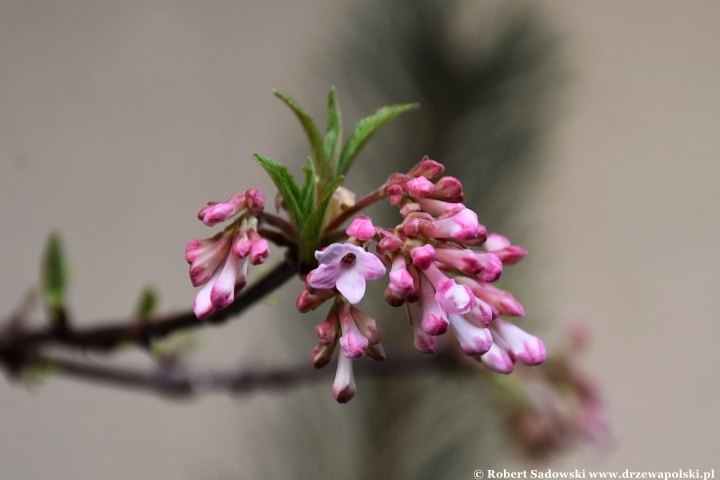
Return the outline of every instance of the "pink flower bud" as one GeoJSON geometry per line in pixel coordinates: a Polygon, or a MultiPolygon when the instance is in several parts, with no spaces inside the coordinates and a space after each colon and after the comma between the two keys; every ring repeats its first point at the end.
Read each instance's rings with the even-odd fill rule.
{"type": "Polygon", "coordinates": [[[435,298],[433,288],[431,283],[424,275],[420,275],[421,296],[422,314],[421,326],[422,330],[431,335],[437,336],[447,332],[449,321],[445,312],[441,309],[439,304],[435,298]]]}
{"type": "Polygon", "coordinates": [[[190,278],[193,285],[197,287],[206,283],[220,266],[226,258],[230,244],[230,236],[222,234],[213,245],[206,242],[198,244],[191,242],[186,250],[186,258],[193,258],[189,271],[190,278]]]}
{"type": "Polygon", "coordinates": [[[378,343],[373,345],[369,345],[365,351],[365,354],[370,358],[376,361],[384,361],[386,358],[385,352],[383,348],[380,343],[378,343]]]}
{"type": "Polygon", "coordinates": [[[415,289],[413,278],[407,269],[406,259],[402,253],[395,255],[393,258],[391,271],[389,275],[389,288],[395,296],[404,299],[409,293],[415,289]]]}
{"type": "Polygon", "coordinates": [[[347,303],[340,308],[339,317],[342,333],[340,340],[340,345],[347,357],[352,358],[358,358],[362,356],[369,343],[367,338],[361,334],[351,315],[347,303]]]}
{"type": "Polygon", "coordinates": [[[362,241],[367,241],[373,238],[376,234],[376,230],[369,218],[363,215],[358,215],[351,223],[349,227],[346,230],[346,235],[355,237],[362,241]]]}
{"type": "Polygon", "coordinates": [[[314,310],[324,303],[328,299],[322,297],[311,294],[305,290],[302,290],[298,296],[296,300],[296,307],[298,311],[302,313],[306,313],[314,310]]]}
{"type": "Polygon", "coordinates": [[[429,197],[431,198],[448,202],[456,202],[461,203],[464,201],[464,197],[462,185],[460,181],[453,177],[447,176],[441,178],[436,182],[434,192],[429,197]]]}
{"type": "Polygon", "coordinates": [[[250,229],[248,232],[248,236],[252,243],[250,251],[250,262],[254,265],[263,264],[269,255],[269,249],[268,242],[258,234],[255,229],[250,229]]]}
{"type": "Polygon", "coordinates": [[[311,354],[312,363],[315,369],[319,369],[325,367],[330,361],[333,353],[336,346],[337,342],[327,345],[320,343],[314,348],[311,354]]]}
{"type": "Polygon", "coordinates": [[[379,343],[381,338],[381,333],[379,328],[377,325],[376,320],[370,317],[356,307],[352,306],[350,308],[350,312],[355,324],[360,332],[368,341],[371,346],[379,343]]]}
{"type": "Polygon", "coordinates": [[[473,357],[481,356],[490,350],[493,343],[493,338],[491,332],[486,328],[481,328],[473,325],[461,316],[454,314],[449,314],[450,328],[450,332],[455,336],[459,343],[464,354],[473,357]]]}
{"type": "Polygon", "coordinates": [[[336,308],[331,308],[324,322],[317,325],[315,329],[320,343],[324,345],[329,345],[335,343],[337,337],[338,323],[339,323],[336,308]]]}
{"type": "Polygon", "coordinates": [[[486,303],[478,298],[475,298],[476,303],[474,307],[463,316],[475,326],[485,328],[489,326],[494,316],[492,308],[486,303]]]}
{"type": "Polygon", "coordinates": [[[253,188],[246,191],[244,194],[245,199],[248,210],[255,212],[262,211],[264,208],[264,202],[265,204],[264,196],[257,190],[253,188]]]}
{"type": "Polygon", "coordinates": [[[537,365],[543,363],[546,357],[546,351],[543,342],[538,338],[527,333],[515,325],[500,318],[496,318],[491,325],[492,330],[505,342],[510,356],[516,359],[527,365],[537,365]]]}
{"type": "Polygon", "coordinates": [[[457,213],[466,208],[462,203],[452,203],[430,198],[422,198],[417,200],[423,211],[425,211],[434,217],[447,218],[457,213]]]}
{"type": "Polygon", "coordinates": [[[471,210],[466,208],[451,217],[435,221],[430,223],[421,225],[421,229],[422,233],[431,238],[442,238],[453,239],[461,241],[467,241],[477,239],[480,226],[478,222],[477,215],[471,210]]]}
{"type": "Polygon", "coordinates": [[[422,308],[418,302],[408,304],[408,311],[410,316],[410,320],[414,331],[414,347],[419,351],[423,353],[434,353],[436,350],[438,345],[438,341],[437,337],[426,333],[421,326],[421,323],[423,316],[422,308]]]}
{"type": "Polygon", "coordinates": [[[338,358],[338,364],[335,379],[332,388],[332,394],[338,403],[347,403],[353,398],[356,391],[353,372],[352,360],[344,355],[340,354],[338,358]]]}
{"type": "Polygon", "coordinates": [[[420,212],[421,208],[419,204],[414,202],[408,202],[401,208],[400,213],[403,217],[406,217],[412,213],[420,212]]]}
{"type": "Polygon", "coordinates": [[[410,255],[412,259],[414,265],[423,270],[428,269],[432,264],[436,257],[436,252],[434,248],[430,244],[426,244],[422,246],[413,248],[410,252],[410,255]]]}
{"type": "Polygon", "coordinates": [[[211,291],[216,281],[222,272],[222,268],[217,270],[196,295],[193,305],[193,310],[198,319],[202,319],[213,313],[216,309],[212,303],[210,297],[211,291]]]}
{"type": "Polygon", "coordinates": [[[230,305],[234,300],[235,287],[240,271],[240,265],[241,259],[231,252],[227,258],[223,267],[221,274],[213,286],[210,295],[211,302],[216,309],[223,309],[230,305]]]}
{"type": "Polygon", "coordinates": [[[462,285],[458,285],[454,279],[449,278],[438,269],[435,265],[431,265],[424,273],[435,288],[435,299],[445,313],[464,314],[471,310],[475,305],[475,296],[467,286],[462,285]]]}
{"type": "Polygon", "coordinates": [[[438,176],[442,174],[444,170],[444,166],[436,161],[429,159],[429,157],[425,156],[422,161],[410,170],[407,175],[414,177],[419,177],[421,176],[426,178],[431,179],[438,176]]]}
{"type": "Polygon", "coordinates": [[[498,256],[503,264],[512,265],[517,263],[527,255],[527,251],[521,247],[511,245],[509,241],[506,237],[492,232],[488,237],[484,245],[486,250],[498,256]]]}
{"type": "Polygon", "coordinates": [[[458,282],[468,286],[473,293],[480,299],[494,307],[499,313],[510,316],[524,316],[524,310],[521,304],[509,293],[489,284],[465,277],[458,277],[458,282]]]}
{"type": "Polygon", "coordinates": [[[401,185],[391,185],[387,187],[386,194],[389,201],[392,206],[397,206],[402,202],[403,198],[403,191],[401,185]]]}
{"type": "Polygon", "coordinates": [[[235,233],[233,240],[232,250],[238,257],[243,258],[247,256],[250,252],[252,247],[252,242],[249,238],[247,232],[240,228],[235,233]]]}
{"type": "Polygon", "coordinates": [[[441,263],[457,269],[468,275],[477,275],[482,272],[483,268],[477,253],[471,250],[458,248],[445,244],[436,249],[436,260],[441,263]]]}
{"type": "Polygon", "coordinates": [[[476,254],[482,267],[482,271],[480,275],[480,280],[487,282],[494,282],[499,278],[503,271],[503,264],[499,258],[493,253],[486,253],[478,252],[476,254]]]}
{"type": "Polygon", "coordinates": [[[432,194],[435,189],[435,185],[426,178],[421,176],[413,179],[407,182],[406,185],[409,195],[415,198],[421,198],[426,197],[432,194]]]}
{"type": "Polygon", "coordinates": [[[499,347],[497,343],[493,343],[489,351],[480,357],[481,362],[488,368],[493,371],[498,373],[507,374],[511,373],[514,369],[514,365],[510,357],[499,347]]]}
{"type": "Polygon", "coordinates": [[[378,255],[382,256],[396,252],[401,248],[402,242],[396,235],[386,235],[377,243],[376,248],[378,255]]]}

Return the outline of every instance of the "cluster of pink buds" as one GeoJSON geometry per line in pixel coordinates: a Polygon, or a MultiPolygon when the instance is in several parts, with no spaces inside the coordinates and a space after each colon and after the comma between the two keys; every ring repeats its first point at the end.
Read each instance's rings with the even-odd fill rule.
{"type": "Polygon", "coordinates": [[[306,277],[306,289],[298,296],[296,304],[301,313],[313,310],[332,297],[336,299],[327,320],[316,329],[320,342],[312,354],[316,368],[327,364],[338,340],[342,348],[333,393],[339,402],[347,402],[354,392],[351,359],[367,354],[381,359],[379,344],[380,336],[374,321],[354,307],[364,295],[366,280],[378,279],[389,268],[389,283],[384,297],[391,306],[406,305],[415,336],[414,346],[422,352],[431,353],[436,350],[439,336],[449,331],[457,340],[464,354],[479,359],[489,370],[509,374],[517,361],[530,366],[542,363],[546,355],[543,342],[501,317],[524,316],[524,307],[509,293],[491,284],[500,277],[504,266],[516,263],[526,256],[526,251],[497,234],[488,234],[475,212],[463,205],[463,187],[457,178],[445,176],[433,181],[445,171],[442,164],[426,158],[406,174],[393,174],[378,193],[399,209],[404,220],[392,230],[375,227],[369,218],[359,215],[346,230],[349,240],[343,244],[336,243],[315,254],[320,266],[306,277]],[[368,251],[371,241],[376,241],[376,255],[368,251]]]}
{"type": "Polygon", "coordinates": [[[187,246],[185,254],[186,261],[190,264],[190,278],[194,286],[202,286],[195,299],[193,309],[198,318],[203,318],[233,303],[236,293],[244,287],[247,282],[248,264],[262,264],[267,258],[269,252],[267,241],[258,234],[256,215],[264,209],[264,196],[254,188],[235,195],[225,202],[210,202],[198,212],[198,218],[206,225],[211,227],[236,217],[223,231],[210,238],[191,241],[187,246]]]}

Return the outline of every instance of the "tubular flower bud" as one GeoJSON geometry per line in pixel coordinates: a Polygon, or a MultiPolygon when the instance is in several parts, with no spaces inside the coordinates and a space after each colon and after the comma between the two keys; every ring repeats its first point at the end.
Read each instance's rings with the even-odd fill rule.
{"type": "Polygon", "coordinates": [[[422,270],[427,270],[431,266],[433,262],[436,258],[436,251],[429,243],[420,247],[413,248],[410,253],[411,259],[412,257],[413,264],[422,270]]]}
{"type": "Polygon", "coordinates": [[[414,177],[419,177],[421,176],[430,179],[434,178],[442,174],[445,168],[442,164],[433,160],[429,159],[429,157],[425,156],[422,161],[410,170],[407,175],[414,177]]]}
{"type": "Polygon", "coordinates": [[[509,241],[506,237],[495,233],[490,233],[484,245],[486,251],[493,253],[500,259],[503,264],[512,265],[517,263],[527,255],[527,251],[521,247],[511,245],[509,241]]]}
{"type": "Polygon", "coordinates": [[[474,294],[485,302],[492,305],[501,314],[512,316],[524,316],[524,309],[520,303],[509,293],[489,284],[465,277],[458,277],[458,281],[464,285],[468,286],[474,294]]]}
{"type": "Polygon", "coordinates": [[[414,347],[421,352],[426,353],[433,353],[437,350],[438,342],[437,337],[429,334],[421,327],[421,323],[423,316],[423,310],[419,303],[419,302],[407,304],[408,313],[414,332],[414,347]]]}
{"type": "Polygon", "coordinates": [[[388,287],[396,297],[403,299],[409,295],[415,288],[415,284],[412,276],[408,270],[405,257],[403,254],[397,254],[393,256],[391,271],[389,275],[389,285],[388,287]]]}
{"type": "Polygon", "coordinates": [[[401,185],[391,185],[387,187],[386,192],[387,197],[390,202],[392,206],[397,206],[402,202],[403,198],[403,191],[401,185]]]}
{"type": "Polygon", "coordinates": [[[353,358],[358,358],[362,356],[369,343],[368,339],[360,332],[346,303],[344,306],[339,309],[339,319],[342,332],[340,339],[340,345],[346,357],[353,358]]]}
{"type": "Polygon", "coordinates": [[[476,214],[470,209],[464,208],[454,215],[450,217],[421,224],[421,232],[425,235],[432,238],[437,238],[452,239],[462,241],[468,241],[477,239],[480,228],[476,214]]]}
{"type": "Polygon", "coordinates": [[[332,394],[338,403],[347,403],[352,399],[356,391],[353,372],[352,360],[344,355],[339,355],[336,376],[332,388],[332,394]]]}
{"type": "Polygon", "coordinates": [[[473,325],[464,318],[455,314],[449,314],[450,328],[450,332],[455,336],[459,343],[464,354],[473,357],[481,356],[490,350],[493,343],[492,334],[487,328],[481,328],[473,325]]]}
{"type": "Polygon", "coordinates": [[[457,179],[449,176],[446,176],[441,178],[435,183],[433,192],[429,196],[429,198],[435,199],[448,202],[455,202],[462,203],[464,200],[464,195],[461,182],[457,179]]]}
{"type": "Polygon", "coordinates": [[[501,338],[507,346],[508,352],[512,358],[514,358],[527,365],[537,365],[543,363],[546,357],[546,351],[543,342],[538,338],[528,334],[518,327],[508,322],[501,318],[498,318],[492,323],[491,328],[495,334],[501,338]]]}

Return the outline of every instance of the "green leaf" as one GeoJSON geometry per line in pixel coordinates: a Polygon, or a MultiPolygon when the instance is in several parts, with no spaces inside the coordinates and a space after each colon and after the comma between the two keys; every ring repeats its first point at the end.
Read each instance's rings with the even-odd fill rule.
{"type": "Polygon", "coordinates": [[[305,175],[304,181],[302,186],[300,189],[300,207],[303,213],[304,217],[307,217],[311,212],[314,206],[315,200],[315,172],[312,161],[309,157],[307,166],[303,168],[305,175]]]}
{"type": "Polygon", "coordinates": [[[419,107],[418,103],[409,104],[393,105],[380,108],[374,114],[362,119],[358,122],[352,135],[345,145],[340,156],[337,167],[336,175],[345,175],[349,169],[355,157],[373,134],[389,121],[398,115],[404,112],[419,107]]]}
{"type": "Polygon", "coordinates": [[[296,226],[301,226],[305,218],[300,206],[300,191],[294,179],[286,167],[268,158],[257,153],[252,153],[253,156],[269,174],[289,208],[289,212],[294,221],[296,226]]]}
{"type": "Polygon", "coordinates": [[[42,292],[45,303],[53,316],[57,313],[64,311],[65,295],[68,273],[68,267],[64,255],[60,239],[57,234],[53,233],[48,238],[43,257],[41,272],[42,292]]]}
{"type": "Polygon", "coordinates": [[[322,137],[313,120],[299,105],[289,94],[277,90],[273,90],[274,95],[284,101],[296,115],[306,133],[316,165],[316,170],[322,174],[329,170],[329,164],[325,152],[322,137]]]}
{"type": "Polygon", "coordinates": [[[135,316],[141,320],[145,321],[149,321],[155,313],[157,306],[157,293],[152,287],[147,287],[142,291],[135,310],[135,316]]]}
{"type": "Polygon", "coordinates": [[[342,139],[342,127],[340,111],[336,98],[335,90],[333,86],[328,95],[328,106],[324,144],[325,153],[327,160],[328,168],[328,172],[321,172],[321,178],[326,182],[330,182],[330,177],[333,173],[336,167],[336,162],[340,151],[342,139]]]}
{"type": "Polygon", "coordinates": [[[314,211],[310,214],[302,228],[301,237],[305,245],[314,250],[318,246],[317,244],[321,232],[322,224],[326,211],[332,198],[333,194],[345,178],[341,176],[335,179],[327,185],[323,191],[319,202],[314,211]]]}

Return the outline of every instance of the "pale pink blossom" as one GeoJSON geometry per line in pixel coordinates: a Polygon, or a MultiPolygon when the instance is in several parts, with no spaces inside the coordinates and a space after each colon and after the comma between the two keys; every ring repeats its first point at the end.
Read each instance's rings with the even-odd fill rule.
{"type": "Polygon", "coordinates": [[[386,270],[379,258],[373,254],[366,251],[362,248],[349,243],[340,244],[335,243],[320,251],[316,251],[315,256],[320,263],[308,283],[314,288],[322,289],[335,288],[352,304],[358,303],[364,295],[366,286],[366,280],[376,280],[385,274],[386,270]]]}
{"type": "Polygon", "coordinates": [[[505,237],[496,233],[490,233],[484,245],[486,251],[490,252],[498,256],[503,264],[512,265],[517,263],[527,255],[527,251],[522,247],[511,245],[510,241],[505,237]]]}

